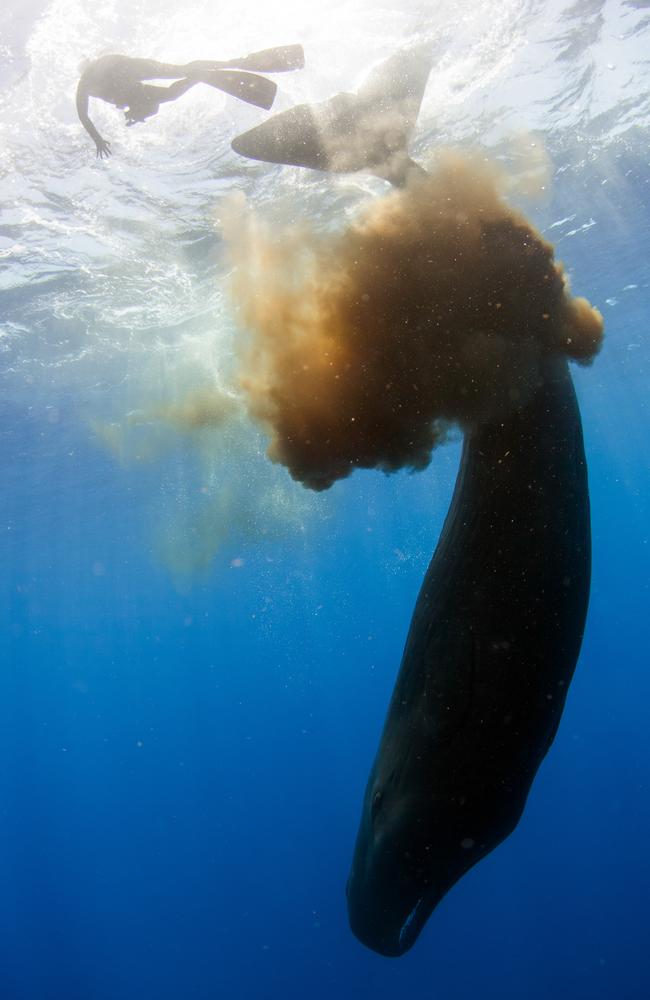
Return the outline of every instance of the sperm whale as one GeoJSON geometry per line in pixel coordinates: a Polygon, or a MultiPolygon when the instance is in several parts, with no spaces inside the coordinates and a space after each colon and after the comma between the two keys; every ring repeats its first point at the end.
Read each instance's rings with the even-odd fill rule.
{"type": "Polygon", "coordinates": [[[347,891],[349,919],[354,933],[365,945],[387,956],[399,956],[411,947],[435,906],[454,883],[512,832],[520,818],[535,774],[555,736],[581,645],[588,602],[590,574],[590,524],[588,485],[580,415],[566,361],[548,362],[532,403],[503,422],[477,427],[467,433],[453,500],[416,604],[397,681],[367,787],[347,891]]]}
{"type": "Polygon", "coordinates": [[[588,362],[600,346],[603,317],[584,300],[572,299],[553,251],[523,218],[510,214],[478,174],[462,185],[463,164],[427,176],[409,157],[407,147],[429,72],[425,54],[416,51],[411,74],[396,82],[395,68],[409,66],[409,53],[401,53],[375,72],[371,88],[273,119],[232,143],[245,156],[329,170],[367,169],[399,187],[370,218],[354,226],[318,260],[322,272],[304,314],[299,293],[278,294],[259,316],[256,283],[251,282],[250,316],[258,316],[263,334],[254,357],[264,362],[248,383],[259,390],[253,404],[274,433],[269,453],[305,484],[321,490],[356,467],[424,468],[434,445],[436,416],[457,419],[466,434],[457,482],[444,527],[417,600],[391,702],[364,797],[347,890],[348,916],[353,933],[368,947],[386,956],[400,956],[413,945],[435,907],[462,875],[495,848],[516,828],[536,773],[555,736],[581,647],[590,590],[590,519],[588,484],[581,420],[567,358],[588,362]],[[275,323],[279,314],[287,327],[280,338],[275,323]]]}

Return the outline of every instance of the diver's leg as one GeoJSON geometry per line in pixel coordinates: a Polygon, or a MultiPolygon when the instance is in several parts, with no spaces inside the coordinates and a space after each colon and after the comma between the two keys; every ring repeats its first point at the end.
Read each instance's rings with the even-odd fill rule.
{"type": "MultiPolygon", "coordinates": [[[[194,83],[203,82],[232,95],[248,103],[267,109],[272,105],[278,87],[271,81],[254,73],[229,70],[218,70],[220,63],[207,61],[197,61],[183,65],[161,63],[153,60],[139,59],[134,58],[128,61],[128,71],[134,80],[153,79],[180,78],[171,88],[161,88],[149,85],[144,86],[158,102],[174,100],[189,89],[194,83]]],[[[134,102],[130,107],[135,110],[134,102]]],[[[156,111],[146,113],[149,116],[156,111]]]]}
{"type": "Polygon", "coordinates": [[[128,64],[129,72],[140,80],[155,79],[186,78],[190,77],[197,78],[199,74],[213,71],[221,65],[214,61],[201,61],[185,64],[178,64],[164,63],[149,59],[131,58],[128,64]]]}
{"type": "Polygon", "coordinates": [[[201,81],[198,79],[191,80],[187,79],[181,79],[167,87],[151,87],[147,88],[157,92],[157,99],[159,103],[163,103],[173,101],[181,96],[191,88],[201,81]]]}
{"type": "Polygon", "coordinates": [[[184,93],[199,81],[180,80],[168,87],[159,87],[146,84],[141,85],[141,93],[131,103],[125,113],[127,126],[142,122],[159,112],[160,104],[173,101],[184,93]]]}
{"type": "Polygon", "coordinates": [[[224,63],[219,61],[198,60],[186,64],[182,67],[183,71],[183,76],[190,77],[194,79],[200,79],[205,75],[224,68],[224,63]]]}

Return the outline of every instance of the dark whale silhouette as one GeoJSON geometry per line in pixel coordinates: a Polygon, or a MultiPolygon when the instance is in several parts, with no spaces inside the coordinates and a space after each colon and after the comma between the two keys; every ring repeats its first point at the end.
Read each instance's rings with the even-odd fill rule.
{"type": "MultiPolygon", "coordinates": [[[[532,781],[555,736],[581,646],[590,588],[590,518],[587,476],[580,415],[566,359],[547,355],[533,399],[500,422],[478,424],[467,430],[458,479],[444,528],[418,598],[377,755],[368,782],[347,891],[351,930],[365,945],[387,956],[400,956],[412,946],[435,906],[460,877],[513,832],[521,816],[532,781]]],[[[357,95],[340,94],[319,106],[304,105],[276,116],[232,142],[234,150],[252,158],[336,171],[366,169],[402,187],[419,168],[406,151],[417,116],[431,63],[426,47],[397,54],[379,67],[357,95]]]]}
{"type": "Polygon", "coordinates": [[[377,756],[368,782],[347,892],[350,926],[362,943],[386,956],[399,956],[411,947],[435,906],[454,883],[513,831],[521,815],[536,772],[555,736],[581,645],[588,602],[590,577],[590,524],[588,486],[580,416],[566,361],[547,361],[543,379],[531,404],[502,422],[467,431],[456,487],[444,527],[417,601],[377,756]]]}

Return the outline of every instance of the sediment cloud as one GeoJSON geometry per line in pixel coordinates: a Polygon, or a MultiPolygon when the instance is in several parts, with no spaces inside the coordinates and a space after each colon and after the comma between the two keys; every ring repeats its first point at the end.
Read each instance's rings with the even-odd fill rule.
{"type": "Polygon", "coordinates": [[[240,400],[228,388],[204,378],[203,385],[175,394],[169,386],[166,400],[155,399],[160,385],[140,385],[137,394],[138,406],[120,420],[110,423],[95,421],[92,426],[99,441],[127,470],[153,462],[160,464],[160,487],[145,506],[152,547],[161,562],[170,570],[181,590],[207,573],[215,563],[226,569],[234,556],[244,555],[246,562],[255,547],[285,538],[299,536],[328,515],[321,498],[305,492],[265,459],[259,430],[251,423],[240,400]]]}
{"type": "Polygon", "coordinates": [[[309,228],[270,229],[241,207],[233,207],[223,225],[234,263],[233,294],[244,336],[239,377],[250,415],[270,434],[269,458],[286,466],[295,480],[321,491],[356,468],[423,469],[452,422],[466,428],[476,422],[492,421],[525,404],[535,390],[541,359],[553,353],[587,364],[600,348],[603,326],[601,314],[584,299],[571,297],[562,265],[554,260],[553,249],[522,215],[504,203],[497,172],[484,164],[447,154],[430,175],[374,201],[343,232],[320,234],[309,228]]]}

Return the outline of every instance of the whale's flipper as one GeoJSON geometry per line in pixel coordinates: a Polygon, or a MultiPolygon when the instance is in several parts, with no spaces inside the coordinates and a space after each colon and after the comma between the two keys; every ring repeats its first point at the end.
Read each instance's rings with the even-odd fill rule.
{"type": "Polygon", "coordinates": [[[403,184],[409,171],[421,169],[408,157],[407,146],[416,123],[432,61],[431,47],[427,45],[398,52],[375,69],[357,94],[341,93],[325,102],[314,105],[300,105],[281,113],[234,139],[231,145],[234,151],[248,158],[335,172],[370,171],[398,185],[403,184]]]}

